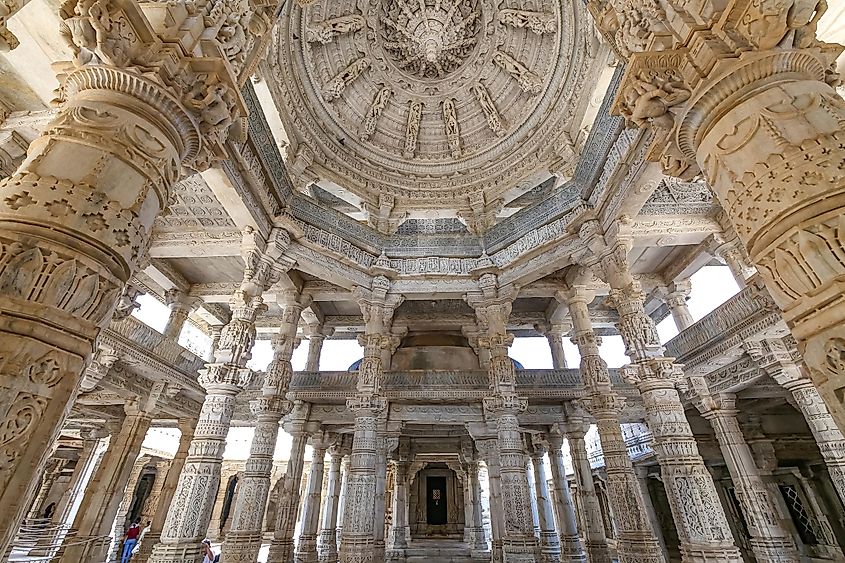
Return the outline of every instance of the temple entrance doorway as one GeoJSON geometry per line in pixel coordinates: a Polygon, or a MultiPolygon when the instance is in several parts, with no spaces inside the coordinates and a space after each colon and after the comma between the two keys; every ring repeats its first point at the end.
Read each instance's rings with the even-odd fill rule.
{"type": "Polygon", "coordinates": [[[426,462],[416,474],[412,476],[409,493],[409,502],[410,528],[412,541],[416,539],[449,539],[462,541],[464,533],[465,519],[463,474],[459,475],[456,471],[443,462],[426,462]]]}
{"type": "Polygon", "coordinates": [[[426,520],[427,525],[432,526],[444,526],[448,524],[448,512],[446,488],[446,477],[431,475],[426,476],[427,489],[426,500],[427,509],[426,520]]]}

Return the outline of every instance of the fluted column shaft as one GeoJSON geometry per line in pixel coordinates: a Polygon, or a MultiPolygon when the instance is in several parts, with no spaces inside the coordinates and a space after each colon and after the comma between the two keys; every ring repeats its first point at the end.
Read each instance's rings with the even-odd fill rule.
{"type": "Polygon", "coordinates": [[[319,560],[317,548],[317,540],[324,474],[326,448],[314,446],[312,452],[312,459],[302,513],[300,533],[295,553],[295,560],[299,563],[315,563],[319,560]]]}
{"type": "Polygon", "coordinates": [[[307,444],[308,435],[295,429],[292,433],[291,453],[282,487],[279,493],[276,525],[273,538],[271,542],[267,563],[292,563],[294,554],[294,534],[300,503],[300,489],[304,467],[305,448],[307,444]]]}
{"type": "Polygon", "coordinates": [[[348,487],[349,461],[349,457],[347,454],[341,466],[341,479],[340,496],[338,502],[338,509],[336,533],[337,534],[338,546],[340,542],[343,531],[343,525],[348,487]]]}
{"type": "Polygon", "coordinates": [[[640,487],[632,466],[623,437],[619,420],[624,401],[612,388],[609,371],[599,352],[599,339],[594,333],[588,307],[594,295],[584,286],[573,285],[567,293],[567,299],[574,328],[573,342],[577,345],[581,356],[581,371],[588,394],[586,403],[597,424],[606,468],[608,495],[618,533],[617,550],[620,562],[644,562],[663,563],[664,557],[647,515],[640,487]]]}
{"type": "Polygon", "coordinates": [[[538,512],[535,481],[533,468],[533,464],[527,454],[525,458],[526,461],[525,466],[526,478],[529,489],[529,499],[531,507],[532,522],[533,526],[534,534],[539,540],[540,534],[540,518],[538,512]]]}
{"type": "Polygon", "coordinates": [[[592,472],[584,438],[586,432],[582,429],[568,429],[566,435],[569,445],[580,502],[581,514],[581,520],[584,525],[585,546],[590,563],[610,563],[611,560],[599,502],[592,477],[592,472]]]}
{"type": "Polygon", "coordinates": [[[388,548],[395,550],[400,550],[407,547],[410,534],[408,523],[407,491],[408,471],[409,461],[400,459],[393,462],[394,468],[394,491],[392,501],[392,513],[393,517],[389,532],[387,544],[388,548]]]}
{"type": "Polygon", "coordinates": [[[481,494],[481,487],[479,479],[479,460],[472,460],[468,462],[467,471],[467,479],[469,518],[466,523],[464,538],[471,550],[476,551],[487,551],[488,548],[486,536],[483,525],[482,505],[481,494]]]}
{"type": "Polygon", "coordinates": [[[643,294],[626,267],[608,273],[611,288],[610,301],[620,314],[619,329],[626,347],[626,353],[633,363],[628,372],[635,380],[644,402],[647,423],[654,436],[654,450],[661,467],[661,473],[678,532],[681,554],[685,562],[718,560],[737,562],[742,561],[739,551],[734,544],[733,537],[711,476],[700,455],[676,387],[678,372],[672,359],[662,356],[663,350],[652,319],[646,314],[643,305],[643,294]]]}
{"type": "Polygon", "coordinates": [[[109,544],[80,541],[110,535],[115,522],[116,516],[134,465],[151,422],[150,414],[131,405],[127,407],[127,414],[118,432],[112,436],[109,446],[92,480],[87,487],[85,495],[71,529],[77,532],[72,542],[66,541],[67,545],[63,546],[59,561],[63,563],[98,563],[105,557],[109,544]]]}
{"type": "Polygon", "coordinates": [[[181,431],[179,445],[176,453],[172,459],[159,495],[158,504],[152,520],[150,529],[145,535],[137,557],[138,561],[145,562],[151,554],[154,547],[159,541],[182,471],[184,467],[197,422],[193,419],[179,420],[179,427],[181,431]]]}
{"type": "Polygon", "coordinates": [[[569,485],[567,479],[562,448],[563,438],[556,434],[550,434],[548,439],[550,447],[549,452],[553,486],[552,493],[553,502],[560,540],[561,554],[561,560],[565,563],[582,563],[586,561],[586,554],[578,533],[576,515],[569,485]]]}
{"type": "Polygon", "coordinates": [[[742,508],[750,537],[749,543],[757,561],[797,563],[800,557],[790,536],[782,526],[769,491],[759,474],[750,449],[739,426],[732,399],[726,399],[727,407],[709,404],[700,408],[703,417],[711,423],[735,488],[736,495],[742,508]]]}
{"type": "Polygon", "coordinates": [[[331,458],[327,480],[327,497],[324,507],[322,524],[318,546],[320,560],[329,563],[337,562],[337,529],[340,495],[342,486],[341,469],[344,453],[337,447],[330,451],[331,458]]]}
{"type": "Polygon", "coordinates": [[[687,303],[691,290],[691,286],[688,280],[673,283],[665,297],[664,300],[670,311],[678,331],[680,332],[693,325],[695,321],[689,309],[687,303]]]}
{"type": "Polygon", "coordinates": [[[490,514],[492,542],[492,562],[501,563],[503,559],[502,541],[505,515],[501,492],[501,476],[499,468],[498,443],[496,439],[483,439],[475,441],[476,446],[485,462],[488,470],[490,514]]]}
{"type": "Polygon", "coordinates": [[[322,349],[326,337],[319,334],[313,334],[308,337],[309,345],[305,371],[314,372],[319,371],[319,366],[322,349]]]}
{"type": "Polygon", "coordinates": [[[536,445],[531,456],[534,474],[534,480],[540,531],[540,545],[544,562],[557,562],[561,560],[561,549],[559,537],[555,527],[554,513],[546,475],[544,457],[546,452],[544,448],[536,445]]]}
{"type": "Polygon", "coordinates": [[[548,341],[552,357],[553,369],[564,369],[568,367],[568,364],[565,353],[563,340],[570,327],[563,327],[554,325],[547,330],[545,335],[548,341]]]}

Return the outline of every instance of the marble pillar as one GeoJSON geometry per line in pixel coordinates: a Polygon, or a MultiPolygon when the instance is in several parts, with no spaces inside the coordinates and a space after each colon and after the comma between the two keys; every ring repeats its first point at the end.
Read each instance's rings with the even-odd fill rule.
{"type": "Polygon", "coordinates": [[[791,393],[795,406],[803,415],[815,439],[841,502],[845,505],[845,438],[830,413],[817,388],[794,362],[790,358],[776,364],[776,369],[764,368],[777,382],[791,393]]]}
{"type": "Polygon", "coordinates": [[[305,448],[307,444],[308,434],[300,423],[291,429],[292,445],[286,473],[283,479],[277,502],[277,509],[276,524],[273,539],[271,540],[267,563],[292,563],[294,554],[294,533],[300,506],[300,490],[304,466],[305,448]]]}
{"type": "Polygon", "coordinates": [[[502,502],[505,514],[502,544],[504,562],[534,563],[540,558],[539,544],[534,529],[530,499],[532,495],[525,470],[525,454],[517,415],[527,409],[527,400],[516,394],[516,375],[513,361],[508,355],[508,349],[513,337],[507,333],[507,324],[514,296],[511,290],[505,291],[498,287],[498,280],[494,274],[483,274],[478,281],[478,292],[467,295],[466,300],[474,309],[483,335],[479,337],[479,347],[489,350],[490,364],[488,372],[492,395],[483,399],[485,417],[496,423],[498,442],[502,502]]]}
{"type": "Polygon", "coordinates": [[[743,512],[750,537],[749,543],[757,561],[788,562],[798,562],[799,558],[795,545],[789,533],[783,528],[769,490],[759,474],[750,450],[743,436],[736,418],[736,411],[722,407],[718,409],[708,410],[701,414],[710,422],[713,427],[734,486],[736,494],[743,512]]]}
{"type": "Polygon", "coordinates": [[[327,480],[327,496],[322,515],[322,523],[318,545],[319,559],[328,563],[335,563],[337,559],[337,527],[340,496],[342,485],[341,469],[343,460],[346,454],[342,445],[338,444],[329,449],[330,462],[327,480]]]}
{"type": "Polygon", "coordinates": [[[706,380],[702,377],[690,378],[691,388],[695,390],[694,403],[705,419],[709,421],[715,433],[744,515],[750,537],[749,543],[756,559],[762,561],[797,563],[799,558],[796,548],[789,534],[782,526],[769,490],[761,477],[751,452],[736,418],[735,397],[729,394],[711,395],[706,386],[706,380]]]}
{"type": "Polygon", "coordinates": [[[575,509],[565,469],[563,451],[563,438],[559,433],[553,432],[547,435],[553,488],[552,493],[553,503],[560,541],[561,559],[562,563],[585,563],[586,555],[578,530],[575,509]]]}
{"type": "MultiPolygon", "coordinates": [[[[300,532],[295,552],[295,562],[300,563],[315,563],[319,561],[317,545],[320,509],[321,505],[326,452],[329,445],[327,439],[315,435],[313,438],[311,467],[308,478],[306,493],[302,509],[302,516],[300,520],[300,532]]],[[[331,440],[336,440],[332,435],[331,440]]]]}
{"type": "Polygon", "coordinates": [[[200,374],[199,382],[207,392],[203,403],[194,435],[160,539],[149,559],[149,563],[198,563],[201,559],[201,542],[206,536],[212,515],[215,498],[220,486],[222,459],[237,394],[251,381],[252,373],[245,365],[250,358],[255,336],[255,318],[267,308],[260,296],[268,280],[258,284],[245,280],[241,288],[231,300],[232,319],[224,328],[217,348],[214,352],[215,362],[208,365],[200,374]]]}
{"type": "Polygon", "coordinates": [[[680,551],[685,562],[700,562],[714,559],[739,563],[741,559],[712,479],[699,453],[676,386],[680,373],[672,358],[665,358],[653,321],[645,312],[643,304],[644,295],[631,274],[627,263],[628,241],[618,240],[613,243],[605,263],[606,268],[603,273],[612,287],[608,301],[618,311],[620,319],[618,326],[632,364],[625,368],[626,377],[634,381],[643,398],[648,425],[654,437],[654,448],[679,536],[680,551]],[[618,259],[614,262],[609,256],[614,256],[618,259]]]}
{"type": "Polygon", "coordinates": [[[539,520],[540,545],[543,562],[561,562],[561,549],[559,536],[555,526],[554,511],[546,474],[544,457],[547,451],[545,444],[535,440],[531,454],[531,458],[533,467],[537,509],[539,520]]]}
{"type": "Polygon", "coordinates": [[[278,298],[278,303],[282,310],[282,319],[278,332],[272,339],[273,357],[262,385],[261,395],[250,404],[256,423],[255,431],[243,477],[238,485],[239,493],[235,504],[231,527],[226,536],[221,555],[225,561],[233,563],[237,562],[252,563],[256,560],[262,541],[263,519],[270,492],[273,457],[278,437],[280,419],[291,411],[292,404],[285,399],[293,373],[290,361],[299,341],[296,335],[299,322],[303,310],[311,301],[292,291],[285,291],[278,298]]]}
{"type": "Polygon", "coordinates": [[[753,0],[739,0],[717,7],[708,2],[631,4],[589,1],[601,31],[612,37],[620,55],[628,61],[613,109],[633,124],[656,132],[648,158],[661,163],[668,174],[689,179],[699,174],[708,182],[800,345],[811,380],[815,383],[840,429],[845,431],[845,311],[845,223],[841,222],[845,190],[845,106],[834,87],[840,82],[835,63],[843,48],[816,40],[817,25],[828,5],[824,1],[790,2],[773,17],[768,4],[753,0]],[[654,104],[653,92],[673,90],[669,98],[654,104]]]}
{"type": "Polygon", "coordinates": [[[488,551],[487,539],[483,525],[481,489],[479,478],[480,460],[469,460],[467,463],[467,497],[468,517],[465,524],[465,532],[464,537],[466,542],[471,550],[476,553],[488,551]]]}
{"type": "Polygon", "coordinates": [[[563,339],[568,335],[571,329],[571,325],[564,323],[557,323],[536,328],[543,330],[539,331],[547,338],[552,357],[553,369],[565,369],[569,366],[565,355],[563,339]]]}
{"type": "Polygon", "coordinates": [[[340,494],[338,502],[338,510],[336,531],[338,547],[339,546],[343,531],[343,523],[347,496],[349,467],[349,454],[347,454],[344,459],[341,465],[341,479],[340,494]]]}
{"type": "Polygon", "coordinates": [[[592,476],[592,470],[590,465],[584,437],[587,429],[582,423],[573,422],[567,425],[566,437],[569,444],[581,509],[581,520],[584,525],[585,546],[588,559],[590,563],[610,563],[611,559],[602,517],[601,509],[592,476]]]}
{"type": "Polygon", "coordinates": [[[193,299],[184,292],[176,288],[165,291],[165,301],[170,309],[170,314],[166,325],[162,333],[165,337],[178,341],[182,330],[190,314],[199,304],[198,299],[193,299]]]}
{"type": "Polygon", "coordinates": [[[150,529],[145,535],[137,556],[137,561],[146,562],[152,553],[154,547],[160,540],[161,535],[178,483],[181,473],[184,467],[197,423],[195,419],[182,419],[178,422],[181,433],[178,449],[168,468],[153,517],[150,529]]]}
{"type": "Polygon", "coordinates": [[[376,490],[374,514],[374,538],[375,552],[372,560],[377,563],[384,561],[385,555],[386,499],[387,477],[387,461],[390,454],[398,447],[399,439],[398,435],[381,435],[378,439],[378,444],[376,452],[376,490]]]}
{"type": "Polygon", "coordinates": [[[116,519],[117,513],[133,468],[152,419],[149,412],[141,409],[133,402],[125,407],[126,414],[118,432],[112,435],[108,448],[93,478],[86,489],[86,493],[70,531],[75,533],[72,542],[66,539],[58,560],[62,563],[99,563],[105,558],[109,543],[95,540],[109,536],[116,519]]]}
{"type": "Polygon", "coordinates": [[[657,540],[659,542],[661,551],[665,560],[669,562],[669,558],[665,543],[662,526],[655,509],[649,489],[648,467],[643,465],[634,466],[634,470],[638,480],[646,512],[657,540]]]}
{"type": "Polygon", "coordinates": [[[570,277],[571,284],[566,292],[566,298],[574,327],[572,340],[578,347],[581,358],[581,372],[587,392],[587,397],[584,403],[597,424],[605,462],[608,498],[613,513],[617,532],[617,551],[620,562],[625,563],[629,561],[661,563],[665,560],[647,514],[639,485],[624,440],[620,424],[620,414],[625,402],[612,387],[608,367],[598,352],[600,341],[593,329],[588,306],[595,296],[586,286],[578,284],[578,280],[570,277]]]}
{"type": "Polygon", "coordinates": [[[355,563],[372,560],[376,555],[376,501],[378,484],[377,463],[379,445],[378,419],[388,406],[381,392],[384,375],[382,351],[390,346],[389,337],[394,312],[404,299],[400,295],[390,293],[391,283],[385,276],[375,276],[370,289],[356,288],[356,297],[365,321],[365,333],[359,339],[365,349],[356,384],[356,395],[347,399],[347,407],[353,414],[355,420],[353,441],[347,483],[347,501],[344,506],[343,527],[339,552],[339,561],[343,563],[355,563]]]}
{"type": "Polygon", "coordinates": [[[504,531],[504,506],[501,493],[501,477],[499,467],[498,442],[493,438],[475,440],[476,447],[487,465],[489,486],[489,494],[491,529],[492,561],[498,563],[503,562],[502,538],[504,531]]]}
{"type": "MultiPolygon", "coordinates": [[[[210,3],[190,13],[175,4],[164,5],[166,26],[152,25],[138,2],[106,3],[94,10],[89,3],[73,0],[60,13],[68,28],[89,31],[67,34],[69,62],[53,64],[60,77],[55,99],[58,110],[41,135],[29,145],[26,158],[17,171],[0,181],[0,386],[5,390],[0,399],[0,427],[7,428],[0,460],[0,554],[6,551],[32,501],[50,449],[69,412],[99,332],[108,325],[126,283],[144,262],[154,219],[170,202],[172,188],[186,168],[203,170],[219,159],[228,136],[228,124],[239,117],[237,64],[202,56],[205,52],[226,53],[215,33],[203,33],[210,3]],[[208,104],[195,102],[217,93],[216,106],[227,114],[226,126],[206,112],[208,104]],[[181,29],[195,29],[176,52],[170,48],[181,29]],[[102,25],[94,38],[92,21],[120,21],[122,25],[102,25]]],[[[10,41],[4,35],[6,15],[0,16],[0,49],[10,41]]]]}
{"type": "Polygon", "coordinates": [[[678,332],[681,332],[690,326],[695,323],[687,304],[691,290],[691,285],[689,280],[680,280],[671,284],[667,289],[664,300],[670,311],[678,332]]]}
{"type": "Polygon", "coordinates": [[[525,456],[525,469],[528,486],[534,535],[539,539],[540,537],[540,518],[538,512],[535,481],[535,475],[532,461],[528,455],[525,456]]]}

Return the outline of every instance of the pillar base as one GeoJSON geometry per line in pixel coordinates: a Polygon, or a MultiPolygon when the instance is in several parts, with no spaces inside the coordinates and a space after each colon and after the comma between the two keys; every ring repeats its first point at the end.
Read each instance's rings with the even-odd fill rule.
{"type": "Polygon", "coordinates": [[[539,563],[541,559],[539,546],[535,537],[533,536],[525,539],[508,538],[503,540],[502,545],[502,553],[504,563],[539,563]]]}
{"type": "Polygon", "coordinates": [[[300,535],[298,544],[294,554],[294,561],[297,563],[319,563],[319,557],[317,547],[317,537],[308,535],[300,535]]]}
{"type": "Polygon", "coordinates": [[[751,549],[757,561],[764,561],[774,563],[798,563],[800,560],[795,545],[790,541],[785,539],[781,540],[773,539],[766,540],[757,538],[752,538],[749,542],[751,549]]]}
{"type": "Polygon", "coordinates": [[[202,560],[201,545],[202,540],[198,538],[195,542],[187,543],[168,544],[162,543],[156,544],[151,555],[146,563],[194,563],[202,560]]]}
{"type": "Polygon", "coordinates": [[[743,560],[738,549],[732,545],[728,545],[722,548],[715,547],[711,548],[692,548],[688,546],[681,545],[679,550],[681,555],[681,558],[684,563],[742,563],[743,560]]]}
{"type": "Polygon", "coordinates": [[[274,539],[270,545],[267,563],[289,563],[292,559],[294,555],[294,544],[292,539],[278,540],[274,539]]]}
{"type": "Polygon", "coordinates": [[[659,543],[656,539],[650,538],[639,539],[621,538],[617,540],[617,556],[620,561],[635,561],[645,563],[666,563],[659,543]]]}
{"type": "Polygon", "coordinates": [[[226,534],[226,539],[223,545],[221,556],[221,560],[233,563],[254,563],[257,559],[262,543],[262,533],[259,531],[237,531],[231,530],[226,534]]]}
{"type": "Polygon", "coordinates": [[[580,537],[576,535],[577,536],[561,536],[560,540],[561,556],[561,561],[564,563],[586,563],[587,559],[580,537]]]}
{"type": "Polygon", "coordinates": [[[612,560],[610,554],[609,548],[606,542],[596,543],[588,540],[585,545],[590,563],[611,563],[612,560]]]}
{"type": "MultiPolygon", "coordinates": [[[[353,544],[355,545],[341,545],[338,555],[338,563],[366,563],[375,561],[374,555],[377,548],[371,539],[369,541],[353,544]]],[[[268,563],[276,563],[268,561],[268,563]]]]}
{"type": "Polygon", "coordinates": [[[161,532],[156,532],[150,531],[145,534],[143,541],[140,542],[140,546],[138,554],[134,557],[141,563],[147,563],[147,562],[152,554],[155,547],[161,540],[161,532]]]}
{"type": "Polygon", "coordinates": [[[465,527],[464,535],[464,539],[471,551],[488,551],[488,545],[485,531],[483,527],[465,527]]]}
{"type": "Polygon", "coordinates": [[[338,559],[336,530],[332,529],[330,530],[322,530],[318,544],[319,560],[324,563],[336,563],[338,559]]]}

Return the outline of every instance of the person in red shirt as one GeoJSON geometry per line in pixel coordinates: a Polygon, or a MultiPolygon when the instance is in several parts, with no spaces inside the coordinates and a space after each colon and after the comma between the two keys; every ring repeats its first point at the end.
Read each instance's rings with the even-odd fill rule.
{"type": "Polygon", "coordinates": [[[133,549],[137,543],[141,531],[140,526],[140,521],[136,519],[131,525],[127,531],[124,539],[121,563],[128,563],[131,557],[133,549]]]}

